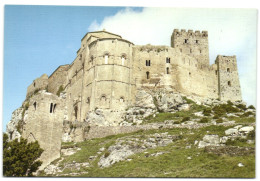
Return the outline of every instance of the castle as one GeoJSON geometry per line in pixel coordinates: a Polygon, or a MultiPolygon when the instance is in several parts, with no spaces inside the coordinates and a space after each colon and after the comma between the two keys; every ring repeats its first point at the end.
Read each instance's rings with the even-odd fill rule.
{"type": "Polygon", "coordinates": [[[135,100],[136,92],[141,89],[150,89],[152,90],[161,88],[188,95],[193,95],[223,100],[230,100],[232,101],[241,100],[241,92],[237,67],[236,57],[218,55],[213,66],[209,62],[208,32],[206,31],[179,30],[175,29],[171,36],[171,46],[136,45],[118,35],[105,31],[88,32],[81,40],[81,45],[78,51],[75,59],[71,64],[59,66],[49,77],[45,74],[34,80],[27,90],[27,109],[24,118],[24,123],[22,136],[30,140],[39,140],[41,147],[47,150],[43,156],[43,159],[50,161],[58,157],[60,153],[60,147],[64,120],[73,121],[84,122],[89,112],[94,111],[98,108],[104,110],[108,125],[118,125],[122,119],[118,112],[123,111],[130,106],[135,104],[135,100]],[[48,90],[43,94],[34,94],[40,90],[48,90]]]}

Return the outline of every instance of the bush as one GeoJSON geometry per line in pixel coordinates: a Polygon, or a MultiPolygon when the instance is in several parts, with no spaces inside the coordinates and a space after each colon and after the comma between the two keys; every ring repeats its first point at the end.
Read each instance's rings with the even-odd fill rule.
{"type": "Polygon", "coordinates": [[[178,121],[175,121],[174,124],[180,124],[182,122],[178,121]]]}
{"type": "Polygon", "coordinates": [[[227,104],[232,106],[234,104],[229,100],[228,99],[227,104]]]}
{"type": "Polygon", "coordinates": [[[250,112],[246,112],[242,115],[240,116],[243,117],[249,117],[250,115],[254,115],[254,113],[253,113],[249,111],[250,112]]]}
{"type": "Polygon", "coordinates": [[[110,152],[106,151],[104,155],[105,159],[106,158],[110,155],[110,152]]]}
{"type": "Polygon", "coordinates": [[[248,109],[246,107],[246,105],[242,104],[238,104],[236,107],[240,109],[244,110],[248,109]]]}
{"type": "Polygon", "coordinates": [[[214,115],[213,118],[214,119],[218,119],[221,118],[217,115],[214,115]]]}
{"type": "Polygon", "coordinates": [[[19,142],[17,138],[13,141],[9,141],[8,143],[8,138],[7,134],[3,134],[3,175],[6,176],[12,176],[16,177],[27,176],[32,176],[32,173],[38,170],[43,161],[37,160],[41,155],[43,151],[40,147],[37,141],[35,142],[28,143],[27,140],[21,137],[19,142]]]}
{"type": "Polygon", "coordinates": [[[256,108],[252,105],[251,105],[247,108],[250,109],[254,109],[256,108]]]}
{"type": "Polygon", "coordinates": [[[221,119],[217,119],[216,122],[217,123],[223,123],[223,119],[219,118],[221,119]]]}
{"type": "Polygon", "coordinates": [[[56,94],[58,96],[60,96],[60,93],[64,91],[64,89],[62,85],[61,85],[58,90],[56,94]]]}
{"type": "Polygon", "coordinates": [[[190,117],[184,117],[181,122],[185,122],[190,120],[190,117]]]}
{"type": "Polygon", "coordinates": [[[209,120],[207,118],[203,118],[198,122],[201,123],[208,123],[209,120]]]}
{"type": "Polygon", "coordinates": [[[211,111],[212,113],[211,109],[207,108],[206,107],[203,111],[204,116],[210,116],[211,111]]]}
{"type": "Polygon", "coordinates": [[[188,104],[194,104],[196,103],[192,100],[187,98],[188,97],[183,97],[183,98],[186,102],[188,104]]]}
{"type": "Polygon", "coordinates": [[[255,130],[252,131],[251,130],[248,134],[247,138],[253,140],[255,140],[255,130]]]}

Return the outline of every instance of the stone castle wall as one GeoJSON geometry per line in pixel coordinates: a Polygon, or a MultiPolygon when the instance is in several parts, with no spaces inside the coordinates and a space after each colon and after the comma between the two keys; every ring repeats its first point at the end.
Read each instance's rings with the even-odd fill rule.
{"type": "Polygon", "coordinates": [[[62,132],[62,125],[64,117],[64,100],[57,96],[50,93],[39,93],[35,95],[30,99],[29,104],[28,110],[25,112],[22,136],[30,141],[38,141],[41,147],[44,151],[39,159],[44,161],[40,168],[43,168],[52,161],[60,157],[60,152],[62,132]]]}
{"type": "Polygon", "coordinates": [[[81,40],[81,46],[74,61],[69,65],[60,66],[49,78],[45,75],[35,81],[28,87],[27,96],[32,94],[37,89],[42,89],[48,85],[48,91],[56,94],[61,85],[64,87],[67,94],[66,103],[66,108],[68,112],[68,120],[73,121],[77,120],[82,121],[85,119],[89,112],[99,108],[111,110],[123,110],[135,103],[135,93],[137,89],[148,88],[153,89],[160,88],[164,88],[189,95],[194,95],[212,98],[219,98],[225,100],[241,100],[241,94],[236,62],[236,58],[228,57],[233,60],[226,62],[226,56],[219,56],[214,64],[209,66],[208,32],[177,30],[175,29],[172,34],[171,41],[171,47],[165,46],[155,46],[149,45],[141,46],[135,45],[118,35],[104,31],[87,33],[81,40]],[[228,81],[232,82],[231,86],[227,84],[228,81]],[[231,72],[226,72],[228,67],[231,72]]]}

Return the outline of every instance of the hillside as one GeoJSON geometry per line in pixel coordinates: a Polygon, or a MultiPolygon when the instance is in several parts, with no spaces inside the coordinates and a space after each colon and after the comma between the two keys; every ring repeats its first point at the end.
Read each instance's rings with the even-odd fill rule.
{"type": "Polygon", "coordinates": [[[142,122],[132,126],[148,128],[150,129],[141,129],[135,132],[106,136],[108,137],[90,139],[82,142],[62,142],[61,157],[50,164],[44,170],[37,173],[38,176],[71,177],[211,177],[221,178],[225,177],[244,178],[255,178],[255,108],[252,106],[246,107],[242,102],[229,102],[225,103],[218,101],[200,105],[195,103],[193,100],[185,98],[189,108],[174,112],[168,112],[160,111],[153,115],[146,117],[142,122]]]}

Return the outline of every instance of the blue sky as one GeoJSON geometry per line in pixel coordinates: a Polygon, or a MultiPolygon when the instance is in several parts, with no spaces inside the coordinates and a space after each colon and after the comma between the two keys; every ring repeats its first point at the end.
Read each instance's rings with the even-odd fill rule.
{"type": "Polygon", "coordinates": [[[101,7],[67,6],[18,6],[11,5],[5,6],[4,23],[4,68],[3,113],[3,129],[5,129],[7,122],[11,119],[11,115],[14,110],[20,107],[25,98],[27,88],[35,78],[39,77],[44,73],[50,75],[59,65],[68,64],[73,61],[80,46],[80,39],[89,31],[101,30],[104,28],[108,31],[122,35],[122,37],[136,44],[141,44],[170,45],[170,37],[174,28],[184,29],[205,30],[209,31],[210,62],[213,63],[217,54],[230,55],[237,55],[238,65],[242,90],[243,98],[248,104],[256,105],[256,14],[256,10],[250,9],[196,9],[148,8],[101,7]]]}

